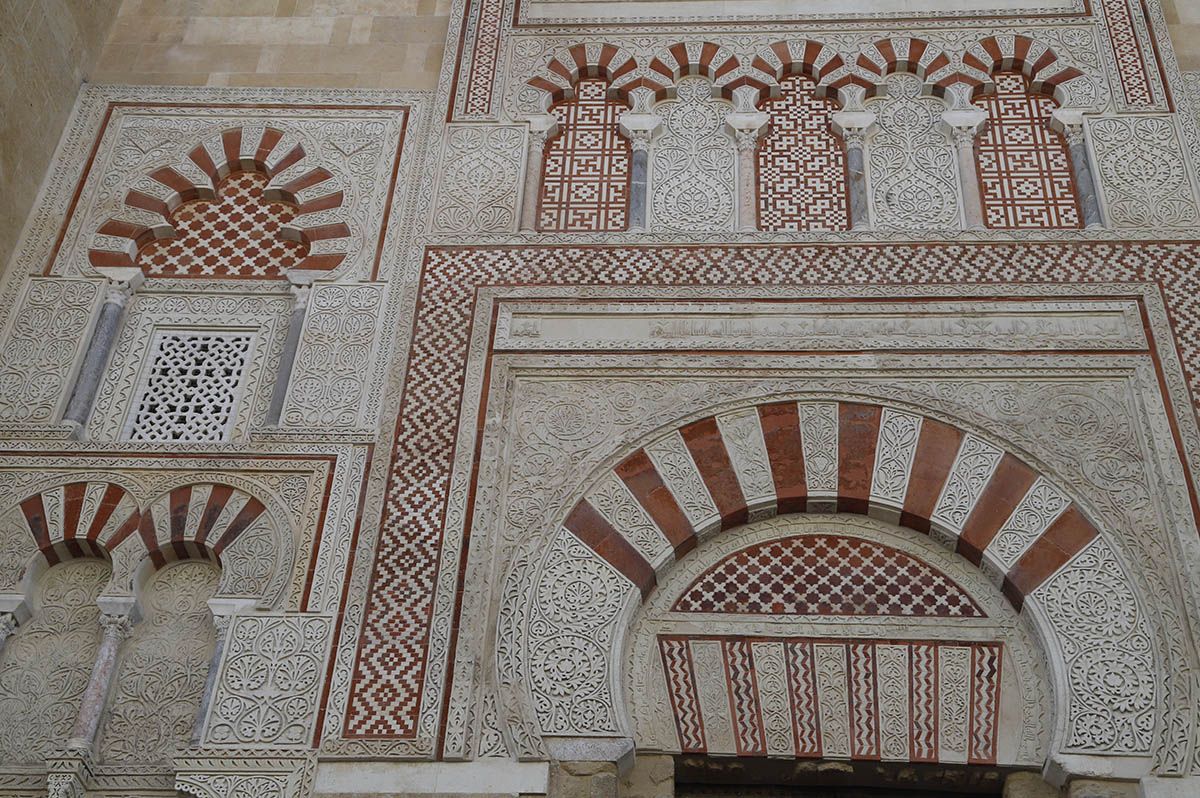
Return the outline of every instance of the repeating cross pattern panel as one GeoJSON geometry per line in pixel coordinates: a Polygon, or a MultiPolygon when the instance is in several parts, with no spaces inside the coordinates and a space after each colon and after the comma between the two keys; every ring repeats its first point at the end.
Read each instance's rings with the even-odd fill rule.
{"type": "Polygon", "coordinates": [[[820,535],[802,535],[753,545],[727,556],[700,577],[678,598],[672,610],[686,612],[787,615],[985,617],[982,609],[953,580],[927,564],[897,549],[858,538],[820,535]]]}
{"type": "Polygon", "coordinates": [[[240,172],[230,176],[218,189],[218,198],[214,201],[199,201],[180,206],[171,217],[178,236],[150,243],[140,254],[139,263],[150,277],[276,278],[303,259],[307,248],[301,243],[283,239],[279,231],[297,215],[295,209],[284,202],[269,202],[262,196],[268,177],[254,172],[240,172]]]}
{"type": "Polygon", "coordinates": [[[1024,77],[1014,72],[995,75],[995,92],[983,96],[977,101],[987,114],[987,127],[977,136],[976,153],[986,225],[991,228],[1073,228],[1081,225],[1072,170],[1065,142],[1048,125],[1055,104],[1052,99],[1032,94],[1024,77]]]}
{"type": "Polygon", "coordinates": [[[783,81],[780,97],[767,106],[770,113],[770,129],[761,142],[757,157],[758,224],[761,230],[845,230],[849,228],[848,195],[844,147],[831,130],[832,115],[837,108],[831,101],[815,96],[815,82],[804,76],[794,76],[783,81]]]}
{"type": "Polygon", "coordinates": [[[1003,644],[998,642],[883,642],[878,640],[664,635],[658,637],[666,688],[682,752],[761,757],[767,748],[776,756],[982,764],[996,763],[1003,644]],[[725,693],[727,700],[696,701],[702,692],[725,693]],[[764,729],[775,730],[773,743],[764,739],[764,729]],[[788,751],[778,748],[781,739],[793,745],[788,751]],[[776,682],[787,687],[776,697],[776,682]],[[795,733],[779,734],[785,728],[795,733]]]}
{"type": "Polygon", "coordinates": [[[578,83],[576,99],[557,105],[553,110],[559,121],[560,134],[546,143],[539,209],[539,226],[541,230],[567,232],[596,232],[625,230],[627,223],[631,151],[629,142],[619,133],[618,118],[625,106],[607,98],[607,83],[598,79],[578,83]]]}

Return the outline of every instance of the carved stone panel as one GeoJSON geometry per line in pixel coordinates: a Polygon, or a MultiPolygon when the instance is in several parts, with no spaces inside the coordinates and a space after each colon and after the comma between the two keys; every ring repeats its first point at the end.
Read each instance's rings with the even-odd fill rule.
{"type": "Polygon", "coordinates": [[[1097,165],[1099,187],[1110,226],[1123,228],[1144,227],[1164,227],[1183,228],[1196,226],[1200,212],[1175,124],[1171,117],[1139,116],[1090,119],[1088,130],[1097,165]]]}
{"type": "Polygon", "coordinates": [[[712,97],[712,85],[707,79],[687,76],[678,83],[676,99],[659,104],[656,109],[663,119],[663,132],[652,144],[650,200],[653,230],[681,232],[732,230],[736,205],[735,172],[735,155],[732,141],[724,129],[728,106],[712,97]]]}
{"type": "Polygon", "coordinates": [[[109,578],[109,566],[100,560],[76,560],[50,569],[42,575],[34,593],[31,619],[21,626],[0,651],[0,763],[40,764],[51,750],[62,746],[71,734],[100,640],[99,609],[95,601],[109,578]]]}
{"type": "Polygon", "coordinates": [[[488,232],[505,232],[515,230],[518,222],[522,174],[524,170],[526,138],[524,127],[515,125],[450,125],[447,130],[442,173],[433,223],[436,230],[445,233],[488,232]]]}
{"type": "Polygon", "coordinates": [[[954,228],[959,225],[960,209],[957,162],[949,142],[938,127],[944,103],[937,98],[922,96],[922,82],[915,75],[899,74],[889,78],[887,96],[869,105],[876,112],[878,128],[870,140],[868,161],[871,205],[876,226],[886,229],[926,230],[930,228],[954,228]]]}
{"type": "Polygon", "coordinates": [[[379,284],[316,285],[312,290],[302,335],[296,357],[291,385],[281,419],[281,426],[307,429],[316,428],[353,428],[364,423],[363,412],[373,406],[377,411],[378,399],[371,401],[369,381],[373,373],[371,366],[381,342],[377,342],[379,318],[384,305],[384,287],[379,284]]]}
{"type": "Polygon", "coordinates": [[[272,616],[253,615],[233,618],[228,634],[222,668],[216,687],[205,736],[206,744],[214,746],[285,746],[306,745],[310,742],[332,625],[331,617],[306,615],[272,616]]]}
{"type": "Polygon", "coordinates": [[[85,343],[99,292],[98,282],[83,280],[35,279],[29,281],[14,310],[0,354],[0,422],[45,423],[54,421],[58,407],[65,400],[72,366],[85,343]]]}

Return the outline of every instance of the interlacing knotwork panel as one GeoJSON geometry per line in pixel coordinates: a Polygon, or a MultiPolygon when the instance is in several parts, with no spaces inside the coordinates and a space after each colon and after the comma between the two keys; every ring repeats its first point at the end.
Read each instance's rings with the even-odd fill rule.
{"type": "Polygon", "coordinates": [[[583,80],[576,85],[574,98],[557,104],[550,110],[558,119],[559,133],[546,142],[538,214],[538,229],[563,232],[587,232],[618,231],[626,229],[630,190],[631,148],[629,141],[620,134],[617,121],[626,104],[609,98],[607,81],[602,80],[583,80]]]}
{"type": "Polygon", "coordinates": [[[994,76],[995,89],[978,97],[975,102],[987,113],[987,125],[976,137],[976,156],[986,225],[991,228],[1016,229],[1043,228],[1070,228],[1082,226],[1069,154],[1063,137],[1049,127],[1050,117],[1056,105],[1054,100],[1031,91],[1028,81],[1020,73],[1001,73],[994,76]]]}
{"type": "Polygon", "coordinates": [[[844,144],[832,131],[831,122],[836,106],[832,101],[817,95],[815,81],[807,76],[795,75],[781,81],[779,97],[763,105],[770,115],[769,129],[759,145],[757,156],[757,181],[758,225],[761,230],[845,230],[849,228],[847,173],[844,144]]]}
{"type": "Polygon", "coordinates": [[[659,104],[656,109],[663,121],[663,129],[651,153],[650,205],[653,213],[652,229],[682,232],[732,230],[736,206],[735,159],[732,139],[725,131],[725,117],[730,109],[727,104],[714,98],[712,84],[707,78],[690,76],[681,79],[676,86],[676,98],[659,104]]]}
{"type": "Polygon", "coordinates": [[[132,634],[121,646],[114,688],[100,733],[98,752],[101,762],[170,768],[172,759],[190,745],[216,639],[216,631],[207,601],[216,593],[220,576],[218,569],[203,561],[181,561],[170,565],[151,576],[140,597],[142,620],[134,626],[132,634]]]}
{"type": "Polygon", "coordinates": [[[87,685],[101,637],[100,612],[96,600],[111,576],[108,562],[90,558],[58,564],[41,573],[34,588],[30,607],[31,615],[0,648],[0,763],[42,765],[46,755],[62,746],[70,736],[79,711],[81,698],[87,685]]]}

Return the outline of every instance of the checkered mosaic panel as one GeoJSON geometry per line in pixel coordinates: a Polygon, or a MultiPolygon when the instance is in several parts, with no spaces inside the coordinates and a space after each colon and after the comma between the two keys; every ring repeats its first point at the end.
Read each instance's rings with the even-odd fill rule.
{"type": "Polygon", "coordinates": [[[816,83],[804,76],[793,76],[781,82],[781,96],[766,105],[770,115],[769,129],[761,142],[757,156],[758,225],[761,230],[776,231],[849,230],[848,189],[844,145],[831,129],[832,116],[837,106],[815,94],[816,83]]]}
{"type": "Polygon", "coordinates": [[[1200,390],[1200,249],[1189,243],[1104,244],[1000,243],[953,245],[847,245],[644,247],[614,246],[459,248],[435,249],[428,251],[391,459],[384,512],[362,624],[344,731],[349,738],[401,739],[415,737],[433,628],[433,588],[446,534],[459,535],[459,530],[443,530],[458,409],[461,403],[474,292],[478,285],[638,285],[689,286],[959,283],[1096,281],[1155,281],[1163,288],[1191,390],[1200,390]]]}
{"type": "Polygon", "coordinates": [[[986,764],[996,763],[1003,643],[913,642],[846,639],[662,635],[658,638],[663,671],[681,752],[755,757],[812,758],[986,764]]]}
{"type": "Polygon", "coordinates": [[[1063,138],[1049,127],[1050,115],[1056,106],[1052,99],[1030,93],[1025,78],[1018,73],[1002,73],[995,76],[996,92],[982,96],[976,103],[987,112],[987,126],[976,138],[976,153],[986,225],[991,228],[1003,229],[1080,227],[1081,221],[1067,146],[1063,138]]]}
{"type": "Polygon", "coordinates": [[[141,251],[138,262],[148,276],[180,278],[244,278],[267,279],[282,277],[285,271],[303,259],[306,247],[301,243],[282,239],[279,231],[297,215],[295,209],[286,203],[268,201],[262,196],[268,180],[266,176],[252,172],[239,172],[228,177],[219,187],[216,201],[197,201],[183,205],[174,212],[171,221],[177,232],[175,237],[151,243],[141,251]]]}
{"type": "Polygon", "coordinates": [[[626,229],[629,200],[631,151],[630,142],[619,134],[618,119],[625,106],[608,98],[606,81],[586,80],[577,84],[577,98],[559,104],[552,111],[558,119],[560,134],[546,143],[541,192],[539,200],[539,228],[547,231],[580,232],[622,231],[626,229]]]}
{"type": "Polygon", "coordinates": [[[725,557],[695,581],[677,600],[672,610],[684,612],[779,615],[985,617],[983,611],[953,580],[920,560],[894,548],[858,538],[822,535],[801,535],[754,545],[725,557]]]}

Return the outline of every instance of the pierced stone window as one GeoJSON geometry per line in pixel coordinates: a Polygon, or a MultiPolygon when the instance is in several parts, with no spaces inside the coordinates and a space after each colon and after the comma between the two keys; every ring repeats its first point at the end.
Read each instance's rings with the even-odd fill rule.
{"type": "Polygon", "coordinates": [[[764,108],[770,113],[770,128],[760,144],[757,156],[757,196],[759,229],[769,231],[845,230],[850,228],[847,173],[844,145],[831,129],[832,114],[838,109],[832,101],[816,96],[816,82],[807,77],[797,75],[782,80],[780,97],[768,102],[764,108]]]}
{"type": "Polygon", "coordinates": [[[626,106],[607,97],[608,84],[601,80],[584,80],[577,85],[575,98],[557,105],[550,110],[558,119],[560,133],[546,144],[539,210],[539,228],[548,231],[581,232],[619,231],[626,230],[629,196],[631,145],[619,132],[618,118],[626,106]]]}
{"type": "Polygon", "coordinates": [[[1056,105],[1053,99],[1032,93],[1023,74],[1001,73],[994,76],[995,91],[979,98],[975,103],[987,113],[987,126],[976,138],[976,154],[986,227],[1004,229],[1052,228],[1076,228],[1082,225],[1068,151],[1063,137],[1049,127],[1050,116],[1056,105]]]}
{"type": "Polygon", "coordinates": [[[158,332],[151,349],[151,363],[145,375],[128,423],[127,439],[137,441],[221,441],[227,438],[235,417],[253,342],[253,333],[167,330],[158,332]]]}

